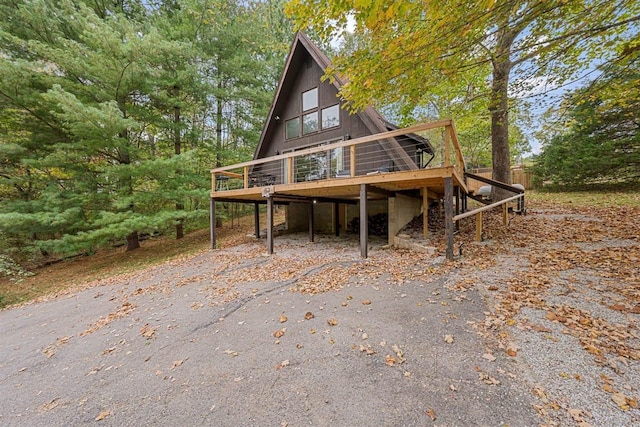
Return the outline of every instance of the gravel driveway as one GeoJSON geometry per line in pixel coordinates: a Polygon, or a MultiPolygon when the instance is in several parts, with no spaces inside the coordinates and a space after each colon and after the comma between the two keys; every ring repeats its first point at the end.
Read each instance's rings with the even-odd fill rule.
{"type": "MultiPolygon", "coordinates": [[[[568,222],[598,227],[598,216],[547,218],[543,209],[530,209],[532,215],[514,218],[510,235],[489,220],[489,241],[481,244],[464,243],[464,257],[455,262],[374,244],[367,260],[360,260],[358,242],[349,237],[319,237],[311,244],[301,236],[277,237],[274,256],[265,257],[263,242],[246,244],[168,262],[157,267],[88,284],[86,290],[0,312],[0,426],[75,425],[357,426],[531,426],[538,425],[631,426],[640,422],[637,400],[640,378],[636,304],[639,270],[631,264],[620,278],[613,269],[592,271],[580,263],[580,254],[612,249],[625,266],[638,252],[638,239],[607,230],[566,252],[565,231],[542,246],[535,235],[555,226],[564,231],[568,222]],[[566,260],[571,252],[577,256],[573,264],[549,266],[553,260],[566,260]],[[564,256],[543,256],[556,250],[564,256]]],[[[473,235],[472,222],[456,238],[459,243],[473,235]]]]}

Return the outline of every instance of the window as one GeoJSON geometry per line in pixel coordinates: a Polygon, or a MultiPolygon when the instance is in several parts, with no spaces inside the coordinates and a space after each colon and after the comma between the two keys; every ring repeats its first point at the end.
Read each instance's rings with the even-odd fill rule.
{"type": "Polygon", "coordinates": [[[302,131],[303,135],[318,131],[318,112],[314,111],[303,116],[303,127],[302,131]]]}
{"type": "Polygon", "coordinates": [[[318,88],[315,88],[308,91],[302,93],[302,112],[307,111],[318,107],[318,88]]]}
{"type": "Polygon", "coordinates": [[[285,132],[285,138],[288,139],[295,138],[299,136],[300,136],[300,120],[299,116],[294,118],[286,121],[285,132]]]}
{"type": "Polygon", "coordinates": [[[340,115],[339,106],[337,103],[336,105],[322,109],[322,128],[327,129],[332,127],[336,127],[340,125],[340,115]]]}

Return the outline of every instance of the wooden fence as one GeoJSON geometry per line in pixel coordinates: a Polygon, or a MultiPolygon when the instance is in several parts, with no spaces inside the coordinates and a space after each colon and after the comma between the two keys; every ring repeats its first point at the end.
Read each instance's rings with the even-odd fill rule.
{"type": "MultiPolygon", "coordinates": [[[[522,184],[526,190],[533,189],[533,173],[530,169],[519,167],[512,168],[511,174],[512,184],[522,184]]],[[[468,171],[470,172],[483,177],[492,178],[492,170],[489,168],[484,168],[480,169],[473,169],[468,171]]],[[[469,180],[467,184],[469,190],[476,192],[481,187],[487,184],[474,180],[469,180]]]]}

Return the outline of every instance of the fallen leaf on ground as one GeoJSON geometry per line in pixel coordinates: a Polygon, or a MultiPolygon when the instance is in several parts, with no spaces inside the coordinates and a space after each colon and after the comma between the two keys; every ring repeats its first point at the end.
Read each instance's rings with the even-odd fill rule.
{"type": "Polygon", "coordinates": [[[147,322],[140,330],[140,334],[144,337],[148,339],[149,339],[153,338],[157,329],[157,327],[151,327],[147,322]]]}
{"type": "Polygon", "coordinates": [[[431,418],[432,421],[434,421],[436,420],[436,416],[435,412],[432,408],[427,411],[427,415],[431,418]]]}
{"type": "Polygon", "coordinates": [[[273,336],[277,338],[280,338],[285,335],[286,329],[287,328],[283,328],[283,329],[278,330],[273,333],[273,336]]]}
{"type": "Polygon", "coordinates": [[[395,344],[392,346],[392,350],[396,353],[398,363],[403,363],[406,359],[404,358],[404,354],[402,350],[396,345],[395,344]]]}
{"type": "Polygon", "coordinates": [[[100,412],[98,416],[95,419],[95,421],[100,421],[107,417],[111,414],[111,412],[107,410],[103,410],[105,411],[100,412]]]}
{"type": "Polygon", "coordinates": [[[360,346],[360,350],[361,352],[365,352],[367,355],[371,355],[376,353],[370,346],[366,346],[361,344],[360,346]]]}
{"type": "Polygon", "coordinates": [[[313,313],[311,312],[306,312],[305,317],[304,315],[305,320],[309,320],[314,318],[315,317],[313,313]]]}
{"type": "Polygon", "coordinates": [[[629,401],[630,399],[622,393],[617,392],[612,394],[612,400],[618,405],[620,409],[626,411],[630,409],[629,401]]]}
{"type": "Polygon", "coordinates": [[[454,339],[452,335],[446,335],[445,334],[444,339],[445,342],[450,344],[454,342],[454,339]]]}
{"type": "Polygon", "coordinates": [[[362,304],[365,305],[369,305],[373,302],[370,301],[372,300],[366,299],[362,301],[362,304]]]}
{"type": "Polygon", "coordinates": [[[338,323],[337,319],[333,318],[329,319],[328,318],[327,323],[331,326],[336,326],[338,323]]]}
{"type": "Polygon", "coordinates": [[[172,370],[182,365],[186,359],[182,359],[180,360],[174,361],[172,366],[171,369],[172,370]]]}
{"type": "Polygon", "coordinates": [[[388,355],[387,354],[385,363],[389,366],[394,366],[396,362],[396,359],[392,356],[388,355]]]}
{"type": "Polygon", "coordinates": [[[279,318],[279,322],[282,323],[283,323],[287,322],[288,318],[286,316],[282,315],[279,318]]]}
{"type": "Polygon", "coordinates": [[[59,405],[59,398],[55,398],[50,401],[38,407],[38,410],[42,412],[49,411],[53,409],[59,405]]]}

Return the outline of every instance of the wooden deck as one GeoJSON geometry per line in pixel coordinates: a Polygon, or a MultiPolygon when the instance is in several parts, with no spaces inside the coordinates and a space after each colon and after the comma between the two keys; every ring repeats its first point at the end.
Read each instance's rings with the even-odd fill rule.
{"type": "Polygon", "coordinates": [[[266,193],[277,202],[285,202],[294,200],[317,199],[329,199],[333,201],[356,201],[360,198],[361,185],[367,185],[370,198],[375,198],[376,194],[383,198],[412,190],[421,191],[427,187],[431,199],[441,198],[444,194],[444,186],[445,178],[452,178],[453,187],[460,187],[466,194],[466,185],[463,178],[453,166],[435,168],[374,174],[362,176],[339,178],[333,178],[316,181],[266,186],[260,186],[211,192],[211,196],[215,201],[248,202],[266,203],[266,193]]]}
{"type": "MultiPolygon", "coordinates": [[[[429,200],[442,200],[445,214],[445,238],[447,242],[447,258],[453,258],[454,215],[465,212],[468,190],[465,173],[466,168],[452,120],[441,120],[355,139],[341,141],[233,165],[212,169],[212,181],[210,205],[211,213],[211,239],[212,249],[216,247],[215,218],[216,202],[254,203],[256,207],[255,224],[256,234],[259,238],[258,204],[267,204],[267,250],[269,254],[273,253],[273,204],[309,203],[309,225],[310,239],[313,240],[313,207],[316,202],[333,202],[337,210],[340,204],[358,204],[360,208],[360,228],[361,256],[367,257],[367,200],[386,199],[401,194],[421,198],[424,222],[426,226],[429,200]],[[405,135],[419,135],[425,132],[436,150],[428,164],[434,163],[438,166],[391,171],[367,170],[368,163],[374,164],[365,154],[372,151],[361,149],[366,144],[383,144],[393,138],[405,135]],[[321,173],[302,175],[298,173],[296,167],[308,158],[320,159],[321,173]],[[332,166],[333,153],[340,153],[345,171],[332,166]],[[434,144],[433,136],[440,137],[439,145],[434,144]]],[[[482,220],[481,211],[476,219],[482,220]]]]}

